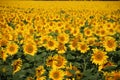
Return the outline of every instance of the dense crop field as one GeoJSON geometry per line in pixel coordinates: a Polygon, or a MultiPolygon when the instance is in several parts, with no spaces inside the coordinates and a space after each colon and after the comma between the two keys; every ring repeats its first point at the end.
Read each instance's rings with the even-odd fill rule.
{"type": "Polygon", "coordinates": [[[112,2],[108,1],[104,2],[96,1],[93,2],[83,1],[29,1],[2,1],[0,4],[0,80],[120,80],[120,1],[116,2],[112,2]]]}

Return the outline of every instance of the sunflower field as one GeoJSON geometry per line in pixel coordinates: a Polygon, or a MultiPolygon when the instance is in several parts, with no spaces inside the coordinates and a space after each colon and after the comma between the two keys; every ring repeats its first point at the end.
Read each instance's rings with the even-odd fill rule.
{"type": "Polygon", "coordinates": [[[120,1],[112,2],[113,1],[104,2],[94,1],[96,2],[72,1],[1,1],[0,4],[0,80],[120,80],[120,1]]]}

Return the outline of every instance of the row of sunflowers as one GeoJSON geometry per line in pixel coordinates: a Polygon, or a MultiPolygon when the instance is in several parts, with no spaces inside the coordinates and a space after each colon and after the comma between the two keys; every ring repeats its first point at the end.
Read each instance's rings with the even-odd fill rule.
{"type": "Polygon", "coordinates": [[[5,6],[1,5],[0,8],[0,80],[57,80],[120,80],[120,14],[120,9],[110,11],[98,10],[92,10],[70,9],[59,9],[53,8],[55,9],[33,8],[25,8],[5,6]]]}

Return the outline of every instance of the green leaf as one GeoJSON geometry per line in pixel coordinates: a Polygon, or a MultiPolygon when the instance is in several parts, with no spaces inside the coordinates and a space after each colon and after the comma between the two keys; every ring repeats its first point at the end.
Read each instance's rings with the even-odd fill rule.
{"type": "Polygon", "coordinates": [[[34,60],[34,56],[28,55],[25,56],[26,58],[29,62],[33,62],[34,60]]]}
{"type": "Polygon", "coordinates": [[[65,33],[68,34],[71,32],[69,30],[65,30],[65,33]]]}
{"type": "Polygon", "coordinates": [[[30,64],[28,63],[24,63],[22,67],[22,69],[24,69],[30,67],[30,64]]]}
{"type": "Polygon", "coordinates": [[[70,60],[74,60],[75,58],[76,57],[70,54],[67,54],[67,59],[70,60]]]}
{"type": "Polygon", "coordinates": [[[75,74],[75,70],[70,70],[69,69],[70,73],[75,74]]]}
{"type": "Polygon", "coordinates": [[[79,68],[81,64],[78,62],[74,62],[73,64],[77,67],[79,68]]]}
{"type": "Polygon", "coordinates": [[[42,52],[40,56],[43,57],[45,57],[47,54],[47,52],[42,52]]]}

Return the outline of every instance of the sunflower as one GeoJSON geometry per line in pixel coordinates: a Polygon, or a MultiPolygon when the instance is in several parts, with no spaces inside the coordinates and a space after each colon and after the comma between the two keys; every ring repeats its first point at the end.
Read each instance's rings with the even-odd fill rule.
{"type": "Polygon", "coordinates": [[[77,47],[78,50],[82,53],[84,53],[88,51],[89,50],[89,46],[84,42],[80,42],[77,47]]]}
{"type": "Polygon", "coordinates": [[[0,50],[0,58],[4,59],[2,60],[5,61],[6,61],[6,59],[8,56],[5,50],[1,49],[3,50],[0,50]]]}
{"type": "Polygon", "coordinates": [[[45,47],[49,50],[55,50],[57,48],[58,44],[58,42],[52,39],[50,41],[49,39],[45,45],[45,47]]]}
{"type": "Polygon", "coordinates": [[[108,61],[106,62],[101,65],[99,65],[98,70],[99,71],[100,71],[105,68],[110,66],[114,66],[116,65],[112,62],[108,61]]]}
{"type": "Polygon", "coordinates": [[[13,74],[14,74],[19,71],[21,70],[22,62],[22,60],[20,58],[14,61],[13,61],[12,65],[13,67],[13,74]]]}
{"type": "Polygon", "coordinates": [[[104,64],[107,60],[108,56],[107,57],[106,52],[103,51],[98,49],[93,49],[93,53],[91,57],[92,64],[93,62],[94,64],[98,65],[96,64],[100,65],[104,64]]]}
{"type": "Polygon", "coordinates": [[[68,43],[69,39],[69,35],[65,33],[60,33],[57,37],[57,41],[61,43],[65,43],[63,44],[68,43]]]}
{"type": "Polygon", "coordinates": [[[25,43],[23,46],[24,53],[27,54],[34,56],[37,51],[37,47],[36,44],[30,43],[25,43]]]}
{"type": "Polygon", "coordinates": [[[46,60],[46,65],[48,66],[52,66],[53,64],[54,59],[53,58],[52,56],[48,56],[48,58],[46,60]]]}
{"type": "Polygon", "coordinates": [[[113,80],[120,80],[120,71],[116,71],[112,72],[113,76],[113,80]]]}
{"type": "Polygon", "coordinates": [[[66,51],[66,47],[63,43],[59,43],[58,47],[57,48],[58,53],[61,54],[65,53],[66,51]]]}
{"type": "Polygon", "coordinates": [[[52,69],[49,73],[49,78],[51,78],[53,80],[63,80],[64,76],[65,76],[64,71],[57,69],[52,69]]]}
{"type": "Polygon", "coordinates": [[[17,44],[15,43],[9,43],[7,46],[6,50],[9,55],[13,55],[17,53],[18,52],[18,48],[19,48],[17,44]]]}
{"type": "Polygon", "coordinates": [[[79,34],[80,33],[79,28],[74,28],[73,33],[72,31],[73,36],[75,36],[79,34]]]}
{"type": "Polygon", "coordinates": [[[27,77],[26,80],[34,80],[34,78],[32,77],[27,77]]]}
{"type": "Polygon", "coordinates": [[[90,28],[85,28],[84,31],[84,35],[88,37],[92,36],[92,32],[90,28]]]}
{"type": "Polygon", "coordinates": [[[86,39],[86,43],[91,46],[93,46],[95,44],[95,40],[98,40],[94,37],[89,37],[86,39]]]}
{"type": "Polygon", "coordinates": [[[115,51],[117,46],[117,44],[114,38],[112,37],[106,37],[103,43],[103,47],[104,46],[106,51],[115,51]]]}
{"type": "Polygon", "coordinates": [[[44,67],[42,66],[40,66],[36,68],[36,77],[38,77],[42,76],[45,71],[44,67]]]}
{"type": "Polygon", "coordinates": [[[0,47],[2,47],[7,46],[8,42],[8,40],[4,38],[0,39],[0,47]]]}
{"type": "Polygon", "coordinates": [[[114,35],[116,32],[114,28],[113,27],[109,29],[107,29],[109,34],[110,35],[114,35]]]}
{"type": "Polygon", "coordinates": [[[104,73],[105,79],[106,80],[120,80],[120,71],[113,71],[111,72],[106,72],[104,73]]]}
{"type": "Polygon", "coordinates": [[[75,40],[70,41],[70,46],[69,44],[70,49],[75,51],[77,47],[78,43],[78,39],[73,39],[75,40]]]}
{"type": "Polygon", "coordinates": [[[55,54],[57,55],[53,56],[54,60],[53,66],[57,68],[64,68],[67,62],[67,60],[65,59],[66,58],[60,55],[55,54]]]}
{"type": "Polygon", "coordinates": [[[37,78],[35,79],[37,80],[46,80],[46,76],[42,76],[37,78]]]}

